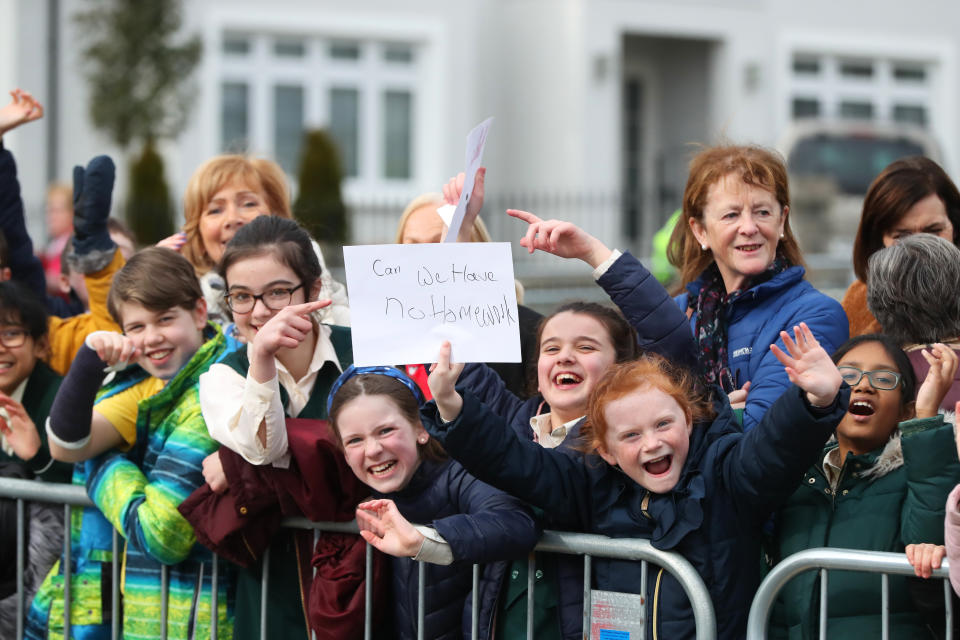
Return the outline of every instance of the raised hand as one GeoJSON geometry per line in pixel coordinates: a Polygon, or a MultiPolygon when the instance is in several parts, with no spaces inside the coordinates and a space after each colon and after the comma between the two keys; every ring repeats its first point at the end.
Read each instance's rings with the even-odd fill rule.
{"type": "Polygon", "coordinates": [[[413,557],[418,554],[425,537],[403,517],[392,500],[380,499],[361,503],[356,510],[357,523],[364,540],[380,551],[398,557],[413,557]]]}
{"type": "Polygon", "coordinates": [[[0,408],[4,409],[5,415],[0,412],[0,429],[16,456],[25,461],[32,459],[37,453],[41,446],[41,440],[34,423],[27,413],[24,406],[0,391],[0,408]]]}
{"type": "Polygon", "coordinates": [[[22,124],[40,119],[44,112],[43,107],[30,93],[17,89],[10,92],[12,99],[9,104],[0,109],[0,136],[22,124]]]}
{"type": "Polygon", "coordinates": [[[942,560],[946,554],[945,546],[928,543],[920,544],[908,544],[905,549],[908,561],[914,568],[917,577],[926,579],[930,577],[934,569],[940,568],[942,560]]]}
{"type": "Polygon", "coordinates": [[[186,242],[187,238],[186,233],[181,231],[165,238],[156,243],[157,248],[158,247],[168,248],[179,252],[186,242]]]}
{"type": "Polygon", "coordinates": [[[313,324],[310,318],[310,314],[331,304],[331,300],[325,299],[287,306],[272,317],[259,329],[253,341],[254,350],[260,355],[273,358],[281,348],[294,349],[308,336],[312,334],[313,324]]]}
{"type": "MultiPolygon", "coordinates": [[[[473,189],[464,214],[464,218],[461,225],[457,240],[461,242],[469,241],[475,222],[483,206],[485,191],[485,167],[479,167],[475,175],[473,189]]],[[[458,203],[461,196],[466,174],[462,172],[451,178],[442,188],[443,195],[446,203],[454,206],[458,203]]]]}
{"type": "Polygon", "coordinates": [[[933,417],[938,414],[940,405],[953,384],[958,365],[958,359],[956,354],[952,349],[941,343],[935,343],[928,349],[923,349],[921,353],[931,367],[918,391],[916,401],[916,417],[921,418],[933,417]]]}
{"type": "Polygon", "coordinates": [[[88,335],[85,341],[109,367],[115,367],[119,365],[124,365],[139,358],[142,352],[130,338],[122,334],[110,331],[97,331],[88,335]]]}
{"type": "Polygon", "coordinates": [[[450,361],[451,357],[451,345],[449,341],[444,341],[438,354],[437,362],[431,366],[428,378],[428,385],[437,405],[438,411],[444,420],[450,421],[456,418],[462,410],[463,400],[455,388],[456,383],[464,367],[463,363],[452,364],[450,361]]]}
{"type": "Polygon", "coordinates": [[[818,407],[828,407],[834,400],[842,383],[842,377],[829,355],[819,344],[805,323],[800,323],[799,327],[794,325],[794,340],[785,330],[779,333],[789,353],[785,353],[774,343],[770,348],[779,361],[783,364],[791,382],[804,390],[811,405],[818,407]]]}
{"type": "Polygon", "coordinates": [[[508,209],[507,214],[528,223],[528,227],[525,235],[520,241],[521,246],[526,247],[531,254],[537,249],[565,258],[575,258],[583,260],[595,268],[610,256],[611,251],[602,242],[572,223],[558,220],[543,220],[532,213],[520,210],[508,209]]]}
{"type": "Polygon", "coordinates": [[[110,156],[103,155],[93,158],[85,168],[75,165],[73,173],[74,201],[74,226],[75,234],[73,240],[75,256],[83,256],[93,251],[110,251],[116,246],[109,235],[107,220],[110,214],[112,194],[115,180],[115,166],[110,156]]]}

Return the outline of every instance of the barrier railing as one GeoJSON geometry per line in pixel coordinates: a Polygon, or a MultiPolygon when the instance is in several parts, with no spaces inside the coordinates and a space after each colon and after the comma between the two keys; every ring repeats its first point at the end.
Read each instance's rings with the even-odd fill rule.
{"type": "MultiPolygon", "coordinates": [[[[591,584],[592,557],[601,557],[642,562],[639,593],[646,594],[648,563],[656,564],[672,574],[680,582],[692,606],[697,640],[711,640],[716,637],[716,623],[710,596],[700,576],[689,562],[678,554],[655,549],[646,539],[613,539],[598,535],[546,531],[534,550],[562,554],[582,555],[584,563],[584,608],[583,637],[589,639],[592,625],[591,584]]],[[[76,507],[93,506],[83,487],[4,478],[0,478],[0,496],[17,500],[18,533],[17,548],[17,639],[22,638],[25,601],[23,597],[24,558],[23,522],[25,501],[65,504],[65,534],[69,527],[72,509],[76,507]]],[[[356,523],[315,523],[302,518],[291,518],[284,521],[285,526],[329,532],[357,533],[356,523]]],[[[527,638],[533,639],[533,617],[535,597],[535,571],[533,554],[529,555],[528,566],[527,601],[527,638]]],[[[365,639],[372,637],[372,547],[367,545],[365,639]]],[[[112,638],[119,638],[119,563],[114,561],[111,599],[112,615],[112,638]]],[[[263,558],[264,566],[261,599],[261,637],[265,639],[269,612],[266,607],[270,556],[268,551],[263,558]]],[[[418,575],[418,637],[423,638],[425,610],[425,565],[420,563],[418,575]]],[[[64,637],[70,638],[70,571],[64,571],[64,637]]],[[[168,585],[166,566],[161,572],[161,637],[165,640],[168,585]]],[[[478,598],[479,564],[473,566],[473,602],[471,624],[474,638],[478,629],[478,598]]],[[[212,569],[212,594],[211,611],[217,611],[217,564],[215,559],[212,569]]],[[[70,535],[64,535],[64,567],[70,567],[70,535]]],[[[119,557],[119,534],[114,530],[113,541],[114,558],[119,557]]],[[[646,597],[641,600],[641,621],[646,621],[646,597]]],[[[212,640],[216,640],[216,624],[210,631],[212,640]]],[[[645,631],[644,624],[641,628],[641,639],[645,631]]]]}
{"type": "MultiPolygon", "coordinates": [[[[907,560],[905,554],[828,548],[816,548],[802,551],[789,556],[776,565],[766,577],[754,597],[748,618],[747,635],[748,640],[762,640],[767,637],[767,627],[772,609],[780,590],[793,578],[806,571],[820,570],[819,639],[827,638],[828,609],[828,571],[833,570],[855,571],[881,574],[881,601],[880,608],[883,640],[889,639],[889,575],[914,575],[914,569],[907,560]]],[[[941,567],[932,573],[934,578],[944,578],[945,620],[945,636],[947,640],[952,639],[952,591],[949,579],[948,563],[945,559],[941,567]]]]}

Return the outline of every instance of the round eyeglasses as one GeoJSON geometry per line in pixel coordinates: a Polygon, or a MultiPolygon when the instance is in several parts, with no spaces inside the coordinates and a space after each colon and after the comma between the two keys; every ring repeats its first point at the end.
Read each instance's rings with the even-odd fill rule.
{"type": "Polygon", "coordinates": [[[10,348],[16,348],[22,346],[25,342],[27,335],[27,331],[23,329],[12,328],[8,329],[0,330],[0,343],[3,347],[10,348]]]}
{"type": "Polygon", "coordinates": [[[875,389],[880,390],[891,390],[897,388],[901,382],[902,376],[898,373],[887,370],[864,371],[858,368],[850,366],[842,366],[838,368],[842,378],[849,386],[853,387],[857,385],[865,375],[868,377],[869,384],[875,389]]]}
{"type": "Polygon", "coordinates": [[[233,292],[225,296],[226,302],[232,312],[242,314],[250,313],[254,308],[258,299],[270,310],[279,311],[290,304],[294,292],[303,287],[302,283],[292,288],[286,287],[273,287],[257,295],[247,292],[233,292]]]}

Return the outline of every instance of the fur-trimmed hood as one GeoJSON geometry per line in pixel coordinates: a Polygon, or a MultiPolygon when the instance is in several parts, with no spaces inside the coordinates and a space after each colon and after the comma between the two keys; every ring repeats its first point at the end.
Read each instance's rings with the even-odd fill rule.
{"type": "MultiPolygon", "coordinates": [[[[858,475],[862,478],[871,479],[880,478],[901,467],[904,463],[901,440],[901,433],[898,427],[894,432],[872,466],[858,475]]],[[[943,414],[944,422],[955,425],[955,412],[948,411],[943,414]]]]}

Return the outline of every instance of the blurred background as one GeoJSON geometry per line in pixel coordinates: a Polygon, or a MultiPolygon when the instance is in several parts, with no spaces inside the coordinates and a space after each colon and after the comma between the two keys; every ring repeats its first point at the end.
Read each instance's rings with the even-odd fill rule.
{"type": "MultiPolygon", "coordinates": [[[[960,3],[947,0],[844,2],[832,0],[351,0],[0,0],[0,89],[30,89],[47,108],[44,120],[4,137],[17,158],[31,233],[39,246],[49,237],[43,208],[48,183],[69,180],[71,167],[108,152],[119,164],[114,216],[125,217],[144,241],[156,241],[181,225],[180,200],[192,170],[213,154],[243,151],[275,158],[288,173],[293,197],[302,203],[340,197],[345,206],[347,243],[390,243],[405,202],[463,169],[465,134],[488,115],[496,117],[485,152],[487,201],[483,215],[495,240],[516,241],[523,226],[502,213],[508,206],[577,222],[612,246],[628,249],[658,266],[655,237],[680,205],[688,162],[699,146],[725,140],[777,147],[791,170],[792,214],[815,286],[838,297],[853,279],[849,257],[863,193],[874,176],[894,158],[919,153],[933,157],[955,180],[960,154],[958,94],[960,3]]],[[[565,299],[603,296],[580,265],[515,249],[515,268],[531,306],[545,308],[565,299]]]]}

